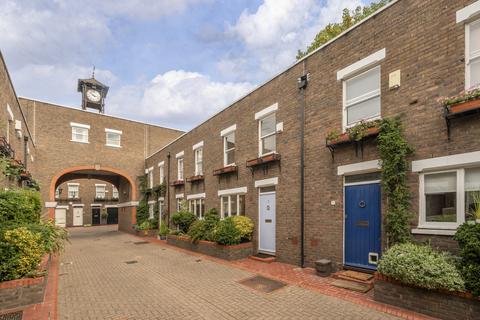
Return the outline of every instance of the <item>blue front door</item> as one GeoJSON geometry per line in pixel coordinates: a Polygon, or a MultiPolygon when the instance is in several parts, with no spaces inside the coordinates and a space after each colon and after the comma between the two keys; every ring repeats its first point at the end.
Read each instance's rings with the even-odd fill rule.
{"type": "Polygon", "coordinates": [[[345,265],[355,267],[370,269],[375,269],[380,256],[381,246],[381,200],[380,183],[350,186],[345,186],[345,265]]]}

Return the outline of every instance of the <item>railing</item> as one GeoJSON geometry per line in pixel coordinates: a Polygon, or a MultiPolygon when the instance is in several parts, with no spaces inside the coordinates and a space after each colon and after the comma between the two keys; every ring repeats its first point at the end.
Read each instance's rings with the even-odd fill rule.
{"type": "Polygon", "coordinates": [[[12,158],[16,157],[15,156],[15,152],[14,150],[8,142],[6,138],[4,137],[0,137],[0,154],[5,157],[12,158]]]}

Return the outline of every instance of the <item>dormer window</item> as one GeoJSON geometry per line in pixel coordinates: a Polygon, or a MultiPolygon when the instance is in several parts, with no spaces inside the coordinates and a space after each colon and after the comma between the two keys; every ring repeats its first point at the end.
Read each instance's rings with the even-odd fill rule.
{"type": "Polygon", "coordinates": [[[71,141],[73,142],[88,143],[89,141],[89,132],[90,126],[88,125],[77,123],[72,122],[70,123],[72,130],[72,136],[71,141]]]}

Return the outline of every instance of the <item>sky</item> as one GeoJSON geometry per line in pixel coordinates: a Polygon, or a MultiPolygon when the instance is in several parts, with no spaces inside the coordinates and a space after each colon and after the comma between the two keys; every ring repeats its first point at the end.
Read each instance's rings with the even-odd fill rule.
{"type": "Polygon", "coordinates": [[[331,22],[340,21],[343,8],[354,8],[372,0],[143,0],[0,0],[0,49],[4,55],[17,95],[79,108],[82,96],[76,91],[77,79],[90,77],[95,66],[95,77],[110,87],[105,106],[106,114],[184,130],[189,130],[294,63],[297,49],[305,49],[322,27],[331,22]]]}

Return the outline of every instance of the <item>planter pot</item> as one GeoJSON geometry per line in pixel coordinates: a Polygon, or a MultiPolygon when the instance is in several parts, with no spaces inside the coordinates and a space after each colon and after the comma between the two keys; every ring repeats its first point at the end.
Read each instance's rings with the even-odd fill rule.
{"type": "Polygon", "coordinates": [[[374,289],[374,300],[384,303],[411,310],[420,313],[446,320],[469,319],[480,319],[480,299],[472,297],[470,293],[455,292],[451,292],[444,290],[429,290],[404,284],[377,273],[375,276],[374,289]]]}
{"type": "Polygon", "coordinates": [[[217,244],[213,242],[207,241],[199,241],[196,243],[192,243],[190,237],[186,236],[181,236],[167,235],[167,243],[171,245],[176,246],[188,250],[200,253],[222,259],[229,260],[235,260],[247,258],[253,254],[253,243],[250,242],[232,246],[225,246],[217,244]]]}
{"type": "Polygon", "coordinates": [[[238,167],[234,165],[232,166],[224,167],[219,169],[215,169],[213,172],[214,177],[215,176],[218,176],[223,174],[234,173],[238,171],[238,167]]]}
{"type": "Polygon", "coordinates": [[[164,235],[158,235],[157,238],[159,240],[166,240],[166,236],[164,235]]]}
{"type": "Polygon", "coordinates": [[[135,230],[135,235],[139,237],[155,237],[157,235],[158,231],[159,230],[154,229],[150,229],[152,230],[135,230]]]}
{"type": "Polygon", "coordinates": [[[480,99],[475,99],[477,100],[472,100],[465,102],[452,105],[448,107],[450,113],[456,113],[463,112],[471,110],[480,108],[480,99]]]}
{"type": "Polygon", "coordinates": [[[249,160],[247,160],[246,165],[248,167],[253,167],[259,165],[268,163],[276,161],[280,161],[281,157],[280,154],[276,153],[274,153],[262,157],[249,160]]]}
{"type": "MultiPolygon", "coordinates": [[[[331,146],[346,143],[352,142],[353,141],[350,137],[348,133],[343,133],[337,138],[336,139],[327,141],[327,145],[331,146]]],[[[365,134],[364,138],[371,136],[377,135],[380,131],[380,128],[374,127],[372,128],[368,128],[365,134]]]]}

